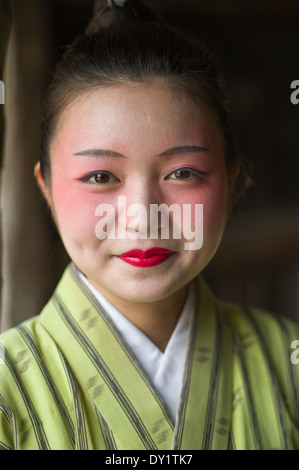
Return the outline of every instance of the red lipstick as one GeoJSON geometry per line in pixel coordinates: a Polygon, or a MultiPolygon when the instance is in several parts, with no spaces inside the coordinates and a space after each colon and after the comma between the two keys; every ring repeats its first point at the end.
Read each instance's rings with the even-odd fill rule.
{"type": "Polygon", "coordinates": [[[135,249],[118,256],[122,260],[136,267],[147,268],[152,267],[158,265],[162,263],[171,257],[175,252],[165,249],[161,248],[154,248],[147,251],[137,250],[135,249]]]}

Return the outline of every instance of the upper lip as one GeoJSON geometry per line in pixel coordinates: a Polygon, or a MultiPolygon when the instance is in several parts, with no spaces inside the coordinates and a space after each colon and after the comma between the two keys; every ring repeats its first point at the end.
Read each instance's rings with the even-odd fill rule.
{"type": "Polygon", "coordinates": [[[129,251],[118,256],[125,257],[135,257],[146,258],[157,255],[165,255],[174,253],[173,251],[162,248],[152,248],[152,249],[145,251],[140,250],[136,249],[129,251]]]}

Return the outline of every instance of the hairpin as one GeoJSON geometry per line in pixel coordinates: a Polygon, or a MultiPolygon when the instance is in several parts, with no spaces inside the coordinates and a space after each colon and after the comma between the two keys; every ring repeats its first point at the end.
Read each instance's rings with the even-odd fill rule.
{"type": "Polygon", "coordinates": [[[123,7],[127,1],[128,0],[107,0],[107,3],[110,8],[113,8],[114,6],[123,7]]]}

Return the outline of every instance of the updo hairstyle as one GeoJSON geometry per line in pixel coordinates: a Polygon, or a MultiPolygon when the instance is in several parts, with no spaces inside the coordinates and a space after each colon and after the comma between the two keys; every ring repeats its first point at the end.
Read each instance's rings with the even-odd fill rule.
{"type": "Polygon", "coordinates": [[[84,34],[78,37],[67,50],[57,67],[45,101],[42,123],[41,156],[41,171],[44,181],[49,184],[51,176],[51,166],[50,161],[51,145],[56,135],[59,118],[67,105],[86,90],[98,87],[107,87],[129,83],[146,83],[154,79],[166,80],[185,92],[194,99],[208,107],[217,118],[224,137],[226,163],[230,192],[231,205],[237,202],[243,194],[248,180],[242,161],[236,153],[226,93],[216,67],[211,58],[201,43],[170,27],[159,14],[140,0],[95,0],[94,15],[84,34]]]}

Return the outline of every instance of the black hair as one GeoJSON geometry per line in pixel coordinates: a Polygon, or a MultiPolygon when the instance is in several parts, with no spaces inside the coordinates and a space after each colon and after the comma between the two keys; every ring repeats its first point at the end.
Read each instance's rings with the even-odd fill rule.
{"type": "Polygon", "coordinates": [[[164,79],[177,85],[195,99],[200,99],[217,117],[224,136],[226,165],[230,184],[232,204],[238,200],[246,187],[247,178],[241,160],[236,152],[231,124],[227,95],[214,62],[200,42],[169,26],[159,14],[140,0],[114,1],[96,0],[94,8],[94,16],[83,35],[79,36],[67,50],[57,67],[46,98],[42,123],[41,158],[41,171],[45,182],[51,176],[50,147],[56,132],[59,118],[62,112],[71,101],[89,88],[127,83],[143,83],[156,78],[164,79]]]}

